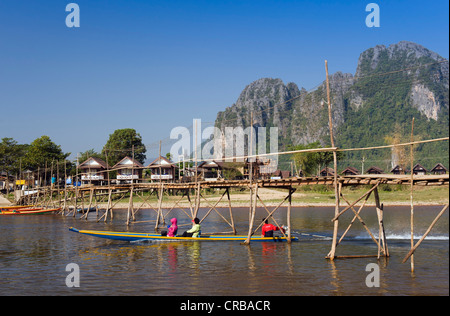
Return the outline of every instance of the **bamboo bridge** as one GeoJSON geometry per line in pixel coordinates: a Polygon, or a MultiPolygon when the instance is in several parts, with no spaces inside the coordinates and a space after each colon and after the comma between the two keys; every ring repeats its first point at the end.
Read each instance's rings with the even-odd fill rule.
{"type": "MultiPolygon", "coordinates": [[[[68,216],[76,216],[77,210],[81,210],[80,219],[87,219],[91,210],[95,212],[97,222],[101,221],[114,220],[114,211],[120,201],[127,201],[127,225],[136,220],[136,214],[139,210],[146,209],[154,210],[156,217],[154,227],[156,232],[165,227],[165,220],[174,209],[181,209],[189,219],[197,218],[200,207],[207,210],[205,215],[201,219],[201,223],[214,211],[229,225],[231,230],[223,233],[236,234],[236,229],[233,217],[233,202],[230,196],[230,189],[243,188],[249,190],[248,201],[249,212],[248,239],[245,243],[249,244],[251,236],[262,226],[255,227],[255,215],[257,207],[262,207],[266,210],[268,218],[272,218],[277,226],[280,226],[272,215],[283,206],[287,208],[286,224],[290,227],[292,203],[292,195],[299,186],[320,184],[334,186],[336,179],[338,196],[336,203],[338,210],[332,220],[337,227],[341,215],[348,211],[352,211],[355,216],[339,240],[333,239],[333,248],[340,244],[354,222],[358,219],[378,247],[378,253],[373,255],[338,256],[328,253],[327,259],[374,257],[389,257],[389,252],[384,230],[383,211],[383,205],[380,199],[378,189],[380,185],[449,186],[449,175],[398,175],[382,174],[380,175],[367,175],[328,177],[294,177],[286,179],[266,180],[232,180],[202,181],[186,183],[134,183],[118,185],[73,187],[61,189],[48,187],[39,188],[36,194],[22,197],[21,203],[40,205],[46,207],[61,207],[61,214],[68,216]],[[360,214],[372,193],[375,199],[378,222],[378,240],[365,224],[360,214]],[[269,209],[258,194],[259,188],[274,188],[287,190],[285,197],[274,209],[269,209]],[[365,193],[353,202],[348,200],[342,193],[343,186],[365,185],[368,189],[365,193]],[[203,189],[214,189],[222,192],[218,200],[213,203],[202,195],[203,189]],[[218,204],[226,197],[229,213],[227,217],[218,211],[218,204]],[[167,203],[163,208],[163,198],[171,193],[177,199],[167,203]],[[151,196],[157,197],[150,203],[151,196]]],[[[410,252],[405,260],[410,257],[426,236],[425,234],[418,243],[413,245],[410,252]]],[[[438,218],[449,208],[446,204],[428,230],[427,235],[438,218]]],[[[285,234],[289,242],[292,236],[289,229],[285,234]]]]}

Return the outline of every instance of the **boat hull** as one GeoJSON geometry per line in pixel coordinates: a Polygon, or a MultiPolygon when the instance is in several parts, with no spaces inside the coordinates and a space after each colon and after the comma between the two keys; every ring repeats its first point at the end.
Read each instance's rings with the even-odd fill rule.
{"type": "Polygon", "coordinates": [[[25,209],[29,208],[33,208],[35,206],[31,205],[27,205],[23,206],[2,206],[0,207],[0,211],[7,210],[25,209]]]}
{"type": "Polygon", "coordinates": [[[61,210],[61,208],[51,209],[45,209],[40,208],[36,209],[20,209],[14,210],[0,211],[0,216],[15,216],[34,215],[39,215],[50,214],[55,212],[61,210]]]}
{"type": "MultiPolygon", "coordinates": [[[[165,241],[231,241],[235,241],[244,242],[247,238],[247,236],[241,235],[213,235],[203,236],[195,238],[189,237],[172,237],[162,236],[158,234],[146,233],[117,232],[103,231],[83,230],[79,230],[72,227],[68,229],[73,232],[74,232],[95,237],[109,239],[113,240],[128,241],[140,241],[144,240],[165,241]]],[[[272,242],[280,242],[288,240],[286,237],[268,237],[252,236],[251,241],[272,242]]],[[[292,237],[291,240],[294,241],[298,241],[298,237],[292,237]]]]}

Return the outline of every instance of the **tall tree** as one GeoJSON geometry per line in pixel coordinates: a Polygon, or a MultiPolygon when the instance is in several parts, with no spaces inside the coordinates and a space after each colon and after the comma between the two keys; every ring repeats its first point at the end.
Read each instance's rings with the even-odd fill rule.
{"type": "Polygon", "coordinates": [[[91,157],[103,159],[104,161],[105,157],[105,156],[100,153],[96,152],[95,149],[89,149],[84,152],[80,152],[78,155],[79,161],[81,163],[91,157]]]}
{"type": "Polygon", "coordinates": [[[63,153],[60,146],[55,144],[50,138],[50,137],[45,135],[38,138],[31,143],[25,156],[23,162],[23,166],[26,168],[35,169],[45,167],[46,162],[49,164],[53,161],[58,161],[65,160],[71,153],[63,153]]]}
{"type": "Polygon", "coordinates": [[[28,145],[21,145],[16,142],[13,138],[3,138],[0,144],[0,172],[6,173],[7,187],[8,192],[9,190],[9,175],[15,174],[19,172],[20,166],[21,157],[25,154],[28,145]]]}
{"type": "MultiPolygon", "coordinates": [[[[293,159],[299,171],[301,170],[306,175],[310,175],[320,171],[321,167],[328,166],[333,160],[333,152],[306,152],[304,153],[297,153],[293,154],[293,159]]],[[[305,150],[309,149],[322,148],[319,141],[304,145],[299,145],[290,147],[290,150],[305,150]]],[[[338,161],[342,159],[343,156],[341,152],[337,152],[337,157],[338,161]]]]}
{"type": "Polygon", "coordinates": [[[115,130],[113,134],[110,134],[109,138],[102,151],[102,155],[108,157],[108,163],[111,167],[126,156],[133,157],[133,149],[134,151],[134,158],[141,163],[144,163],[146,159],[146,148],[142,141],[142,138],[140,134],[135,131],[137,130],[128,128],[129,129],[121,129],[115,130]]]}

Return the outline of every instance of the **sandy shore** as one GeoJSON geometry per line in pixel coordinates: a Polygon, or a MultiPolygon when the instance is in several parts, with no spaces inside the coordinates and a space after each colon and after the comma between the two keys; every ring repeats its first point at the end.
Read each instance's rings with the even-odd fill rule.
{"type": "Polygon", "coordinates": [[[9,202],[10,201],[0,195],[0,206],[9,206],[12,204],[9,202]]]}
{"type": "MultiPolygon", "coordinates": [[[[292,196],[292,207],[335,207],[334,198],[326,202],[322,196],[318,202],[311,201],[311,198],[316,198],[313,193],[309,193],[295,192],[292,196]]],[[[263,200],[265,205],[272,208],[278,206],[284,199],[287,195],[286,190],[279,190],[264,188],[258,188],[258,196],[263,200]]],[[[249,207],[249,197],[248,193],[234,193],[230,194],[232,207],[249,207]]],[[[207,196],[200,200],[202,208],[210,208],[215,205],[221,196],[207,196]]],[[[425,201],[415,200],[413,205],[441,205],[449,203],[447,197],[443,197],[434,201],[425,201]]],[[[134,209],[138,208],[147,209],[151,206],[156,209],[158,204],[156,200],[151,201],[147,204],[142,205],[143,203],[140,199],[134,199],[134,209]]],[[[168,209],[172,208],[181,197],[172,197],[169,202],[165,196],[161,208],[168,209]]],[[[409,206],[411,201],[384,201],[381,196],[382,203],[386,206],[409,206]]],[[[128,209],[128,201],[125,199],[114,206],[115,209],[128,209]]],[[[187,199],[184,197],[177,207],[180,208],[190,209],[190,205],[187,199]]],[[[228,201],[226,195],[215,207],[228,208],[228,201]]],[[[12,204],[5,198],[0,195],[0,206],[8,206],[12,204]]],[[[99,204],[101,209],[105,209],[107,205],[106,201],[99,204]]],[[[375,206],[374,202],[369,200],[366,204],[368,206],[375,206]]],[[[345,201],[341,201],[341,208],[347,205],[345,201]]],[[[263,207],[262,203],[258,200],[258,206],[263,207]]],[[[194,197],[191,197],[192,207],[194,202],[194,197]]],[[[287,201],[282,205],[287,207],[287,201]]]]}
{"type": "MultiPolygon", "coordinates": [[[[258,194],[266,206],[272,208],[278,206],[284,199],[287,195],[288,192],[264,188],[258,188],[258,194]]],[[[330,202],[300,202],[307,197],[311,198],[311,193],[306,194],[297,192],[292,195],[292,207],[335,207],[334,199],[330,200],[330,202]]],[[[249,194],[230,194],[230,196],[232,207],[249,207],[249,194]]],[[[220,196],[201,198],[201,208],[210,208],[215,205],[220,198],[220,196]]],[[[448,203],[448,200],[443,199],[435,202],[414,201],[414,206],[427,205],[442,205],[448,203]]],[[[410,206],[410,201],[393,201],[381,202],[386,206],[410,206]]],[[[215,207],[228,208],[228,201],[226,195],[215,207]]],[[[171,201],[163,201],[162,208],[169,209],[173,207],[177,200],[171,201]]],[[[189,209],[190,205],[186,198],[184,198],[178,205],[178,207],[189,209]]],[[[115,208],[122,209],[128,209],[128,202],[123,201],[115,205],[115,208]]],[[[134,206],[135,209],[141,206],[142,201],[134,202],[134,206]]],[[[155,208],[157,208],[157,202],[154,201],[149,204],[155,208]]],[[[375,206],[375,203],[369,201],[365,204],[368,206],[375,206]]],[[[106,203],[100,204],[102,208],[106,208],[106,203]]],[[[346,206],[345,201],[341,201],[341,206],[346,206]]],[[[145,209],[150,207],[145,204],[141,207],[145,209]]],[[[263,207],[262,203],[258,200],[258,206],[263,207]]],[[[281,206],[287,206],[287,202],[286,202],[281,206]]],[[[194,202],[192,197],[192,203],[194,202]]]]}

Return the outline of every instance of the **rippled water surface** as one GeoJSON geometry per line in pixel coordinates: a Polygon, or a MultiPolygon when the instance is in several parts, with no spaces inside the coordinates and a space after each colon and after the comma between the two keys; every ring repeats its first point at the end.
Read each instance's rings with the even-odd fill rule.
{"type": "MultiPolygon", "coordinates": [[[[125,226],[126,211],[116,211],[113,223],[96,222],[95,213],[90,215],[88,221],[57,215],[49,215],[16,217],[0,216],[0,295],[449,295],[449,275],[448,212],[444,214],[428,239],[424,241],[415,254],[416,271],[411,275],[409,262],[405,264],[400,263],[409,250],[409,207],[385,207],[385,224],[391,258],[378,260],[374,258],[326,260],[331,244],[333,208],[310,207],[306,208],[294,208],[292,215],[292,227],[295,235],[301,239],[298,243],[254,243],[247,247],[235,242],[121,242],[85,236],[71,232],[67,228],[121,231],[152,232],[154,223],[144,222],[156,218],[152,210],[139,210],[136,220],[142,222],[125,226]],[[80,266],[80,288],[70,288],[66,287],[66,266],[71,262],[80,266]],[[366,266],[370,263],[378,263],[380,268],[380,287],[366,287],[366,266]]],[[[358,255],[377,254],[377,247],[358,221],[337,249],[337,255],[358,255]]],[[[423,234],[441,208],[437,206],[427,207],[415,207],[415,228],[418,238],[423,234]]],[[[223,231],[228,229],[227,225],[214,211],[202,226],[202,232],[223,231]]],[[[378,226],[374,209],[367,208],[360,214],[376,237],[378,226]]],[[[248,209],[242,208],[234,211],[238,232],[245,234],[248,209]]],[[[181,232],[188,227],[189,222],[182,210],[174,210],[170,215],[179,218],[181,232]]],[[[340,234],[346,228],[353,216],[346,214],[340,219],[340,234]]],[[[280,224],[286,224],[284,209],[275,217],[280,224]]],[[[263,218],[266,211],[260,208],[256,218],[263,218]]],[[[228,217],[228,210],[221,210],[228,217]]]]}

